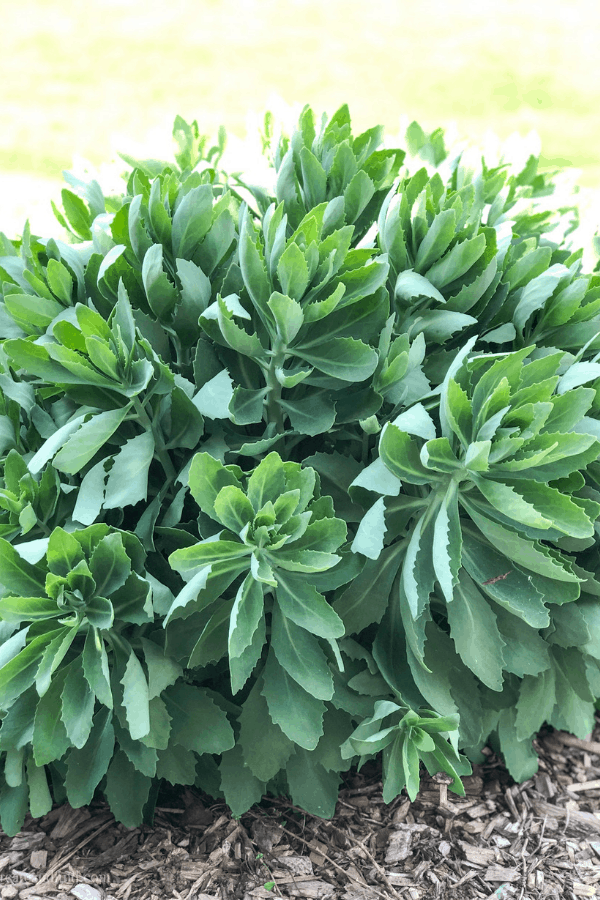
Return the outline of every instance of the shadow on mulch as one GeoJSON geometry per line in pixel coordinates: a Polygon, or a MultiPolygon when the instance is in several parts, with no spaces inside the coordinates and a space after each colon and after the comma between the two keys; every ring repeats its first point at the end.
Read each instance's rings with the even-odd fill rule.
{"type": "MultiPolygon", "coordinates": [[[[396,898],[415,900],[422,898],[525,900],[600,896],[600,743],[550,731],[539,736],[540,767],[537,776],[520,785],[514,784],[497,758],[489,752],[488,761],[464,779],[466,798],[449,793],[442,779],[422,778],[420,793],[413,804],[403,795],[387,807],[382,801],[380,768],[371,763],[359,774],[347,775],[333,821],[307,815],[284,799],[268,798],[235,821],[224,804],[188,789],[161,793],[153,827],[126,828],[116,822],[104,803],[74,810],[68,804],[54,809],[41,820],[27,820],[22,832],[12,839],[0,834],[0,894],[3,900],[47,898],[51,900],[243,900],[279,897],[319,900],[368,900],[396,898]]],[[[594,735],[600,741],[600,723],[594,735]]]]}

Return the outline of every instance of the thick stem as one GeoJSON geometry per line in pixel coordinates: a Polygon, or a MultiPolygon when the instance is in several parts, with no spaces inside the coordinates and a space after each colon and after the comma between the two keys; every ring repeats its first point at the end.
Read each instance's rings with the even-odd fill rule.
{"type": "Polygon", "coordinates": [[[284,420],[283,411],[280,404],[282,387],[276,377],[276,369],[283,366],[285,359],[285,345],[278,337],[274,343],[270,364],[265,374],[266,378],[267,386],[269,390],[266,409],[267,409],[267,422],[274,422],[279,433],[283,433],[284,429],[284,420]]]}
{"type": "Polygon", "coordinates": [[[369,446],[369,437],[368,433],[363,431],[361,445],[361,459],[363,466],[366,466],[368,462],[369,446]]]}
{"type": "Polygon", "coordinates": [[[164,447],[161,436],[157,432],[151,419],[150,419],[138,397],[133,398],[134,407],[138,415],[138,419],[145,429],[151,432],[154,436],[156,449],[156,454],[169,480],[173,481],[177,478],[177,473],[172,463],[168,453],[164,447]]]}

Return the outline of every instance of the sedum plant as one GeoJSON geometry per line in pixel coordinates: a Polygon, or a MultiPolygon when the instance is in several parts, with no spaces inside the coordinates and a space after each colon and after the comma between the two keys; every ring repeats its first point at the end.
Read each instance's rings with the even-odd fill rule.
{"type": "Polygon", "coordinates": [[[294,804],[318,816],[332,816],[343,772],[382,752],[384,799],[418,792],[421,762],[430,773],[447,772],[456,793],[487,743],[500,754],[518,781],[536,772],[535,735],[544,723],[584,736],[590,731],[600,687],[600,574],[597,559],[600,507],[600,274],[583,271],[582,254],[567,243],[577,210],[552,206],[553,176],[539,173],[533,156],[522,171],[472,162],[446,149],[441,129],[428,135],[414,122],[406,134],[407,149],[389,149],[378,126],[354,137],[347,107],[318,122],[306,106],[294,134],[275,136],[267,116],[263,143],[273,171],[272,185],[253,186],[225,169],[225,132],[213,147],[194,124],[177,117],[175,162],[129,159],[122,195],[105,197],[99,184],[69,177],[57,215],[67,239],[0,236],[0,814],[3,830],[16,834],[27,812],[41,816],[56,801],[85,806],[98,790],[125,826],[150,820],[161,782],[195,786],[224,799],[238,816],[267,793],[289,795],[294,804]]]}

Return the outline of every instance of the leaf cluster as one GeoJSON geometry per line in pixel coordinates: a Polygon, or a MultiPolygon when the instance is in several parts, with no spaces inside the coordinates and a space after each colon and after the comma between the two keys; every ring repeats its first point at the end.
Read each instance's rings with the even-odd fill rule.
{"type": "Polygon", "coordinates": [[[382,751],[385,801],[418,791],[420,766],[451,775],[456,793],[487,742],[500,752],[515,779],[529,778],[537,766],[532,739],[544,722],[583,736],[589,732],[600,687],[600,575],[597,562],[600,507],[600,274],[583,272],[582,259],[557,232],[574,210],[552,206],[553,176],[539,174],[533,156],[520,173],[449,153],[441,129],[428,135],[414,122],[406,132],[406,150],[386,147],[380,126],[354,136],[346,106],[319,123],[306,106],[292,135],[275,137],[267,116],[263,142],[273,170],[273,187],[253,186],[223,168],[225,132],[213,146],[194,122],[174,121],[175,162],[131,159],[119,197],[69,176],[57,214],[68,240],[38,238],[26,227],[19,241],[0,238],[0,816],[5,832],[17,833],[27,811],[40,816],[58,799],[82,807],[100,790],[126,826],[150,820],[160,784],[194,785],[225,799],[237,816],[270,791],[319,816],[333,815],[341,773],[382,751]]]}

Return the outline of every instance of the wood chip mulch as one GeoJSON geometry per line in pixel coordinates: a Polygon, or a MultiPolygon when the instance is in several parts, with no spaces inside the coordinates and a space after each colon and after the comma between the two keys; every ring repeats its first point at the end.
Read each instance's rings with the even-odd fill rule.
{"type": "Polygon", "coordinates": [[[600,897],[600,720],[589,742],[549,730],[537,739],[541,765],[537,775],[522,785],[515,784],[493,753],[465,780],[466,798],[449,793],[443,779],[422,778],[420,793],[413,804],[403,795],[388,807],[382,801],[380,772],[374,764],[346,778],[333,821],[307,815],[283,799],[269,798],[235,821],[224,804],[189,789],[160,794],[154,825],[128,829],[117,823],[103,802],[73,811],[67,804],[54,809],[41,820],[27,820],[21,833],[12,839],[0,833],[0,897],[4,900],[172,900],[267,900],[274,897],[320,900],[419,900],[423,898],[525,900],[600,897]]]}

